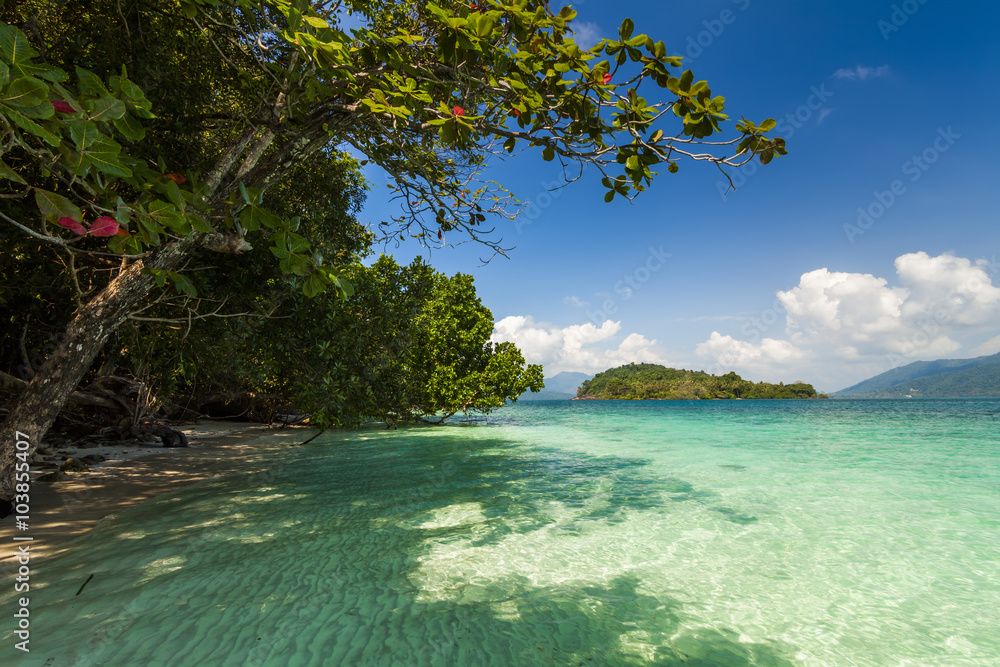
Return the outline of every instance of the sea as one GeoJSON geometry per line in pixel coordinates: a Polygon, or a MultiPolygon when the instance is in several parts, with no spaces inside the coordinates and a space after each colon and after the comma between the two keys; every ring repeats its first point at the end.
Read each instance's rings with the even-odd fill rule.
{"type": "MultiPolygon", "coordinates": [[[[354,666],[675,665],[929,666],[1000,665],[1000,399],[527,402],[437,426],[329,432],[309,444],[287,448],[265,468],[202,482],[109,517],[65,552],[32,570],[30,655],[16,650],[11,613],[0,621],[2,665],[354,666]]],[[[14,609],[11,577],[0,592],[3,610],[14,609]]]]}

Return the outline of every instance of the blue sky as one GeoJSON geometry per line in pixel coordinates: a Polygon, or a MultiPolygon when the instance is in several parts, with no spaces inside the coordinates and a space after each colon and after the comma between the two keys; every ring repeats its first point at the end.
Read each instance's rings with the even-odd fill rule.
{"type": "MultiPolygon", "coordinates": [[[[483,266],[481,250],[467,245],[428,252],[413,242],[390,250],[401,262],[423,253],[439,271],[473,273],[479,294],[498,320],[496,337],[518,342],[531,362],[545,363],[547,376],[563,370],[594,372],[629,361],[651,361],[724,373],[732,369],[753,380],[812,382],[820,390],[836,390],[899,365],[922,359],[976,356],[1000,351],[1000,229],[995,198],[1000,135],[993,111],[1000,102],[1000,41],[995,37],[1000,5],[988,2],[919,2],[731,0],[624,3],[589,0],[575,4],[580,39],[613,34],[628,15],[640,31],[660,40],[726,99],[729,115],[778,119],[791,154],[767,166],[734,174],[739,189],[724,195],[719,173],[705,164],[682,164],[680,174],[662,173],[652,188],[631,204],[619,199],[607,205],[596,177],[549,194],[546,185],[560,178],[558,168],[531,151],[494,166],[487,174],[536,206],[519,223],[499,222],[497,233],[514,251],[483,266]]],[[[395,213],[379,172],[367,173],[375,185],[361,218],[374,223],[395,213]]]]}

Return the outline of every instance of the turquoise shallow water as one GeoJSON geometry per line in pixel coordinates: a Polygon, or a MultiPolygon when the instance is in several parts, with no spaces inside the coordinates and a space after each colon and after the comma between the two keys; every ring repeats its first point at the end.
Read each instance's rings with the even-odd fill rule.
{"type": "MultiPolygon", "coordinates": [[[[447,427],[338,433],[292,450],[268,470],[204,483],[141,505],[106,521],[63,556],[41,564],[32,576],[32,652],[28,660],[11,648],[10,623],[3,622],[2,664],[92,665],[1000,665],[1000,399],[891,401],[588,402],[525,403],[447,427]],[[74,594],[91,572],[94,578],[79,597],[74,594]]],[[[9,587],[0,600],[10,610],[9,587]]]]}

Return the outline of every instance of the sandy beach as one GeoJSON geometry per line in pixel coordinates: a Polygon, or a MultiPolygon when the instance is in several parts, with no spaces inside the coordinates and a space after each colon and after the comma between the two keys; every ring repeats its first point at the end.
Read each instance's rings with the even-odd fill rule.
{"type": "Polygon", "coordinates": [[[313,430],[307,427],[272,427],[254,423],[206,422],[178,428],[189,438],[190,446],[186,448],[165,448],[161,446],[127,446],[107,444],[85,448],[56,448],[50,458],[57,459],[67,456],[79,459],[95,455],[106,457],[105,461],[88,466],[86,470],[68,474],[71,479],[50,483],[33,481],[50,470],[33,467],[28,531],[17,530],[13,514],[0,521],[0,566],[8,565],[15,557],[16,545],[25,543],[12,541],[15,536],[30,536],[32,558],[49,558],[66,550],[72,541],[92,529],[105,517],[138,504],[148,499],[205,479],[241,472],[251,473],[266,469],[282,449],[297,445],[311,437],[313,430]]]}

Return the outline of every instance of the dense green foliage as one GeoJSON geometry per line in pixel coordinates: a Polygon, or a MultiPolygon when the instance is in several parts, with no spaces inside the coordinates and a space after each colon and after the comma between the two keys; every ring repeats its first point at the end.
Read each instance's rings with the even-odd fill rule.
{"type": "Polygon", "coordinates": [[[715,376],[704,372],[669,368],[656,364],[634,363],[605,371],[584,382],[578,390],[577,397],[583,399],[612,400],[646,400],[651,399],[670,400],[717,399],[794,399],[819,397],[812,385],[804,383],[785,384],[755,383],[743,379],[734,372],[721,376],[715,376]]]}
{"type": "MultiPolygon", "coordinates": [[[[518,349],[509,343],[491,344],[493,314],[481,304],[469,275],[444,276],[419,259],[403,268],[384,255],[370,267],[356,266],[348,273],[355,290],[345,301],[328,294],[310,298],[285,287],[279,309],[268,318],[214,318],[200,322],[189,331],[185,326],[136,336],[134,344],[144,351],[140,356],[126,345],[123,364],[142,357],[149,381],[161,388],[161,393],[191,407],[230,404],[235,409],[278,410],[290,407],[310,413],[312,424],[350,426],[378,418],[390,424],[411,420],[439,421],[458,412],[487,412],[542,386],[541,366],[527,365],[518,349]]],[[[274,302],[281,283],[277,283],[268,301],[274,302]]]]}
{"type": "Polygon", "coordinates": [[[925,361],[916,362],[891,370],[836,393],[836,397],[896,398],[908,396],[917,397],[991,397],[1000,396],[1000,354],[990,356],[968,359],[925,361]]]}

